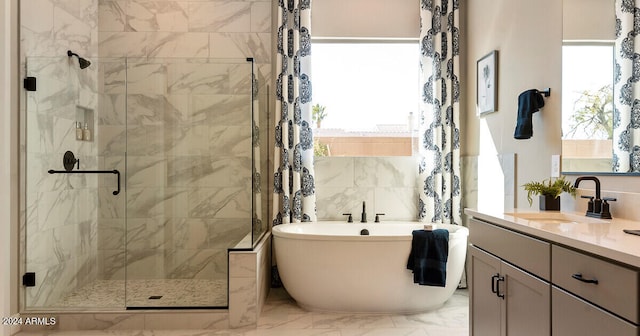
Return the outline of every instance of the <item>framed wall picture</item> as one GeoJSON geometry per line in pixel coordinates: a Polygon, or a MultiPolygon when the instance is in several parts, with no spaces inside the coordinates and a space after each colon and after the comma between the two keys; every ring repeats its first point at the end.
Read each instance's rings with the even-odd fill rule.
{"type": "Polygon", "coordinates": [[[477,61],[477,101],[476,103],[478,115],[497,111],[498,78],[497,74],[498,70],[498,51],[494,50],[477,61]]]}

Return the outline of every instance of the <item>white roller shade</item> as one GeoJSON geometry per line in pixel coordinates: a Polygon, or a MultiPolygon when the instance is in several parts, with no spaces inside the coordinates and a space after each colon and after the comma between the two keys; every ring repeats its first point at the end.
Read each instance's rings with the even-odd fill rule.
{"type": "Polygon", "coordinates": [[[320,37],[355,38],[419,38],[419,16],[420,2],[416,0],[313,0],[312,5],[312,36],[316,38],[320,37]]]}

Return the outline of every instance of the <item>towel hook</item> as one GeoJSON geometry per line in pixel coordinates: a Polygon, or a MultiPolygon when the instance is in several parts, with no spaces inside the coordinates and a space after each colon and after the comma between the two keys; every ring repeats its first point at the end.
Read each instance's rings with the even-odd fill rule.
{"type": "Polygon", "coordinates": [[[543,90],[537,90],[537,92],[544,95],[544,97],[549,97],[551,93],[551,89],[549,88],[547,88],[543,90]]]}

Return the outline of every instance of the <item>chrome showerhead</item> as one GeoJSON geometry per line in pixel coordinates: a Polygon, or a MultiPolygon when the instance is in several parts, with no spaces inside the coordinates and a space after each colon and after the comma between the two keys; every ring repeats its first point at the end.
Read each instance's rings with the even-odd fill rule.
{"type": "Polygon", "coordinates": [[[78,59],[80,69],[84,69],[90,66],[91,64],[91,62],[81,57],[77,54],[72,52],[73,51],[68,50],[67,53],[67,54],[69,57],[76,56],[78,59]]]}

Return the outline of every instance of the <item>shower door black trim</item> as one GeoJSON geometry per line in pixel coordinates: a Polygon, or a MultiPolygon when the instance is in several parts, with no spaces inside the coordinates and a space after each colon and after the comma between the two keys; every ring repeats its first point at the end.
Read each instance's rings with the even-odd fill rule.
{"type": "Polygon", "coordinates": [[[125,310],[195,310],[200,309],[200,310],[204,309],[217,310],[228,309],[228,306],[174,306],[176,307],[168,306],[127,306],[125,310]]]}

